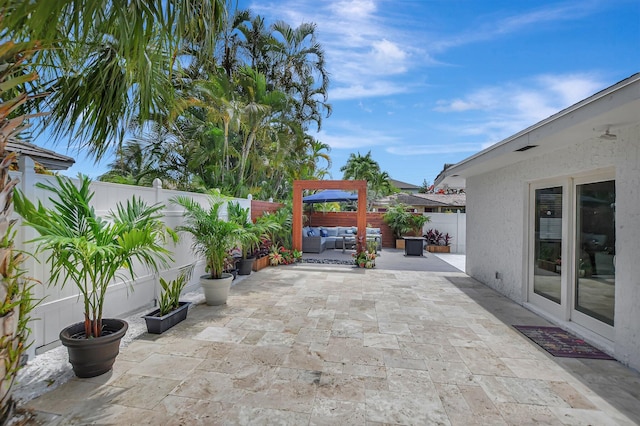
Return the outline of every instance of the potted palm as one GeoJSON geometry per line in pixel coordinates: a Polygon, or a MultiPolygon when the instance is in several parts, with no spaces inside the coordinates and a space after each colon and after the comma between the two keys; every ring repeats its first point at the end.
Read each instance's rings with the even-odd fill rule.
{"type": "Polygon", "coordinates": [[[391,229],[396,239],[396,248],[404,248],[404,236],[412,231],[417,236],[421,235],[421,230],[425,223],[429,222],[430,218],[419,214],[415,214],[408,211],[408,206],[402,203],[397,203],[389,208],[389,210],[384,214],[383,219],[391,229]]]}
{"type": "Polygon", "coordinates": [[[226,221],[220,217],[220,210],[224,203],[221,197],[212,195],[209,201],[211,206],[207,209],[189,197],[179,196],[172,198],[171,202],[184,208],[184,224],[176,228],[177,231],[191,234],[193,238],[192,250],[204,257],[207,274],[200,277],[200,283],[203,288],[205,299],[207,305],[221,305],[226,303],[233,278],[231,273],[224,273],[225,263],[231,250],[247,238],[245,229],[234,221],[226,221]]]}
{"type": "Polygon", "coordinates": [[[254,223],[251,221],[248,208],[242,208],[239,203],[234,202],[230,202],[228,206],[229,220],[236,222],[243,227],[246,232],[243,236],[240,242],[242,250],[242,257],[239,263],[238,275],[248,275],[251,273],[255,259],[254,253],[259,248],[263,238],[279,229],[279,225],[273,221],[265,220],[260,218],[254,223]]]}
{"type": "Polygon", "coordinates": [[[84,305],[84,320],[61,330],[60,340],[67,348],[74,373],[79,377],[94,377],[110,370],[119,351],[119,344],[129,325],[124,320],[103,318],[104,301],[109,285],[117,278],[128,276],[135,279],[134,263],[138,262],[154,271],[168,264],[170,254],[163,244],[168,230],[162,222],[160,212],[162,205],[149,206],[139,198],[134,197],[125,204],[118,203],[115,211],[111,211],[106,220],[96,215],[94,208],[89,205],[94,193],[90,188],[91,179],[81,175],[78,188],[70,178],[57,176],[55,185],[40,183],[36,185],[56,196],[50,198],[53,208],[46,207],[39,201],[37,207],[17,191],[15,195],[15,209],[24,219],[24,224],[33,227],[39,235],[33,240],[37,245],[37,251],[45,250],[49,252],[48,261],[50,265],[50,284],[63,286],[67,283],[73,283],[77,288],[84,305]]]}
{"type": "Polygon", "coordinates": [[[192,302],[180,302],[179,299],[182,291],[191,278],[195,264],[193,264],[180,268],[177,276],[174,280],[168,281],[161,277],[159,279],[160,285],[162,289],[158,302],[159,308],[143,316],[149,333],[156,334],[160,334],[182,321],[186,319],[189,307],[192,302]]]}

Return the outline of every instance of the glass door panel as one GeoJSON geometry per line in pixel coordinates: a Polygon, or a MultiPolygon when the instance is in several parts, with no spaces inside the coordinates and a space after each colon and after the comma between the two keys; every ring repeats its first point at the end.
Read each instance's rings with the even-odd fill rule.
{"type": "Polygon", "coordinates": [[[534,293],[539,295],[558,304],[561,304],[562,275],[562,201],[563,191],[561,186],[551,188],[535,189],[535,224],[534,247],[534,266],[533,289],[534,293]]]}
{"type": "Polygon", "coordinates": [[[614,326],[615,283],[615,180],[576,185],[576,234],[575,309],[608,325],[614,326]]]}

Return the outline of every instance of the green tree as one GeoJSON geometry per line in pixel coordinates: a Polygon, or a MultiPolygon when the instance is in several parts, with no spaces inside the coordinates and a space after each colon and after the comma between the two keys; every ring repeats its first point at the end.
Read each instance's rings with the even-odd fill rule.
{"type": "Polygon", "coordinates": [[[0,8],[3,12],[2,37],[22,41],[38,41],[42,47],[38,59],[43,80],[48,82],[50,115],[45,124],[57,138],[69,136],[70,142],[86,148],[99,159],[113,144],[123,140],[127,127],[134,116],[145,120],[164,110],[173,98],[172,73],[178,54],[205,55],[213,51],[219,26],[225,13],[223,0],[168,0],[161,2],[150,0],[140,0],[133,2],[126,0],[0,0],[0,8]]]}

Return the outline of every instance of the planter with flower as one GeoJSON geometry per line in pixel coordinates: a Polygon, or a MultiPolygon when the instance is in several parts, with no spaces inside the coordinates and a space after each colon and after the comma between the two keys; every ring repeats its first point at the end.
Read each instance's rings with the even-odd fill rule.
{"type": "Polygon", "coordinates": [[[362,268],[370,269],[375,268],[376,251],[375,242],[367,242],[366,249],[357,253],[353,253],[352,255],[354,258],[354,262],[357,267],[362,268]]]}
{"type": "Polygon", "coordinates": [[[448,233],[444,234],[434,229],[429,229],[424,236],[427,242],[427,251],[435,253],[450,253],[450,246],[452,238],[448,233]]]}
{"type": "Polygon", "coordinates": [[[301,261],[302,257],[302,253],[297,250],[291,250],[279,245],[273,244],[271,248],[269,255],[269,262],[271,266],[286,265],[292,264],[301,261]]]}
{"type": "Polygon", "coordinates": [[[50,267],[50,284],[63,286],[69,282],[75,284],[83,301],[85,320],[61,330],[60,340],[67,348],[74,373],[79,377],[94,377],[110,370],[119,352],[119,343],[129,327],[125,321],[118,319],[106,319],[102,317],[106,293],[110,284],[125,272],[134,282],[134,263],[140,263],[156,273],[160,266],[166,266],[171,257],[169,252],[163,245],[166,235],[177,236],[163,224],[160,212],[162,205],[147,206],[141,199],[134,197],[125,204],[118,203],[115,212],[111,211],[107,220],[97,216],[93,207],[89,204],[94,195],[90,188],[90,178],[80,175],[79,187],[69,178],[56,176],[56,185],[37,183],[38,187],[48,191],[56,197],[50,198],[53,208],[45,207],[40,201],[37,207],[17,191],[15,198],[15,209],[24,219],[24,224],[33,227],[40,235],[33,240],[39,251],[47,250],[50,267]]]}

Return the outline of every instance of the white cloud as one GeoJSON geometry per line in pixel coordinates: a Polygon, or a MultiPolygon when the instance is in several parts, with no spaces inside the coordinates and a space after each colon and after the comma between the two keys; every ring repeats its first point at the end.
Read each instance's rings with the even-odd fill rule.
{"type": "Polygon", "coordinates": [[[363,84],[356,84],[349,86],[334,87],[331,91],[331,100],[341,100],[367,98],[392,95],[393,94],[406,93],[410,91],[411,87],[407,85],[403,85],[383,80],[374,81],[363,84]]]}
{"type": "Polygon", "coordinates": [[[373,146],[391,146],[399,143],[398,139],[383,133],[379,131],[361,127],[361,126],[355,123],[346,121],[340,122],[332,122],[332,127],[330,131],[324,130],[320,131],[315,137],[322,142],[327,144],[333,149],[346,149],[355,150],[363,148],[369,148],[373,146]]]}
{"type": "Polygon", "coordinates": [[[474,112],[473,119],[465,114],[465,121],[447,129],[461,135],[485,135],[489,141],[496,142],[546,118],[571,105],[591,95],[606,84],[596,76],[589,74],[565,74],[555,75],[547,74],[516,82],[504,82],[498,86],[479,89],[461,98],[437,101],[435,111],[446,113],[474,112]]]}

